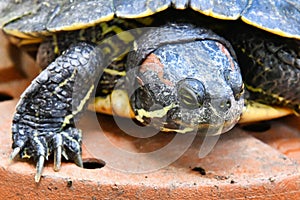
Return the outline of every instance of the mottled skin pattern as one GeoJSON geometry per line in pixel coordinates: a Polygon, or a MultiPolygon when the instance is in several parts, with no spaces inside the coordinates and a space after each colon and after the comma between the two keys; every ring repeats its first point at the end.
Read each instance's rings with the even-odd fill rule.
{"type": "MultiPolygon", "coordinates": [[[[170,80],[174,83],[169,89],[179,105],[167,114],[170,122],[182,124],[181,128],[188,127],[199,127],[200,131],[206,125],[216,126],[216,127],[224,125],[222,133],[228,131],[237,120],[241,113],[244,101],[243,98],[235,98],[235,96],[242,97],[243,87],[242,77],[239,75],[240,71],[236,63],[231,56],[227,57],[220,48],[226,48],[220,43],[210,40],[200,41],[177,45],[167,45],[158,49],[154,52],[161,61],[164,66],[165,71],[165,79],[170,80]],[[184,89],[190,86],[195,87],[195,91],[199,91],[197,98],[192,98],[190,93],[184,89]],[[194,58],[187,61],[180,58],[187,57],[194,58]],[[184,102],[185,98],[191,98],[188,102],[184,102]],[[191,70],[183,70],[188,67],[191,70]],[[237,92],[233,89],[238,88],[237,92]],[[179,79],[183,81],[178,82],[179,79]]],[[[160,103],[168,102],[162,98],[160,103]]],[[[166,95],[160,95],[164,97],[166,95]]]]}
{"type": "Polygon", "coordinates": [[[161,64],[156,63],[153,67],[149,66],[143,66],[133,74],[129,74],[129,80],[133,80],[137,77],[139,81],[128,83],[129,85],[136,84],[129,88],[138,88],[132,97],[131,102],[133,109],[136,113],[138,120],[145,124],[150,122],[159,129],[164,131],[185,132],[193,131],[206,132],[201,129],[209,127],[209,125],[219,127],[224,125],[223,132],[225,132],[233,126],[238,120],[242,110],[243,104],[243,98],[241,98],[243,91],[243,83],[238,66],[234,58],[235,54],[232,50],[230,45],[226,40],[205,29],[198,28],[188,25],[169,25],[152,30],[143,35],[136,43],[136,50],[129,53],[128,58],[128,68],[140,65],[141,60],[151,52],[157,57],[161,64]],[[149,116],[143,111],[150,111],[161,110],[168,106],[172,107],[165,115],[149,116]],[[197,85],[202,85],[204,89],[200,90],[197,85]],[[185,104],[185,100],[190,101],[185,104]],[[195,91],[191,91],[195,87],[195,91]]]}

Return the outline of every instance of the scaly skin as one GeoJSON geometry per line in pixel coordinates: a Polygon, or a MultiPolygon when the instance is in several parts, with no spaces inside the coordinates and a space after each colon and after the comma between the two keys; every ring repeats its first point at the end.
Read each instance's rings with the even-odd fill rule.
{"type": "Polygon", "coordinates": [[[244,27],[246,30],[240,30],[233,33],[229,37],[237,55],[246,87],[251,93],[251,98],[258,102],[270,105],[275,105],[289,108],[300,114],[300,42],[299,40],[280,37],[269,33],[244,27]]]}
{"type": "Polygon", "coordinates": [[[68,159],[74,160],[77,165],[82,167],[81,152],[81,131],[75,127],[74,123],[78,120],[78,116],[85,108],[96,87],[98,76],[101,72],[101,51],[95,46],[84,43],[80,43],[69,49],[52,63],[37,77],[23,94],[20,101],[17,106],[15,115],[13,119],[12,134],[13,132],[13,144],[12,146],[14,150],[11,156],[12,160],[19,152],[22,158],[31,157],[37,161],[37,171],[35,179],[38,182],[40,178],[45,158],[46,160],[53,151],[55,155],[54,160],[55,164],[54,169],[59,170],[61,162],[61,155],[66,155],[68,159]]]}

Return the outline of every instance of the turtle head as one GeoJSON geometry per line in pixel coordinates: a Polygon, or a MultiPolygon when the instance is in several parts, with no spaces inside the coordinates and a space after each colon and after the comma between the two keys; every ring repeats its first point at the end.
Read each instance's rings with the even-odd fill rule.
{"type": "Polygon", "coordinates": [[[243,83],[239,68],[234,58],[226,46],[217,41],[211,40],[196,40],[184,43],[168,44],[161,46],[153,51],[142,61],[135,74],[136,83],[134,91],[131,96],[131,104],[136,116],[136,119],[146,125],[151,124],[161,130],[166,131],[182,132],[182,133],[194,131],[205,133],[210,129],[210,134],[219,134],[227,131],[233,127],[238,121],[243,109],[243,83]]]}

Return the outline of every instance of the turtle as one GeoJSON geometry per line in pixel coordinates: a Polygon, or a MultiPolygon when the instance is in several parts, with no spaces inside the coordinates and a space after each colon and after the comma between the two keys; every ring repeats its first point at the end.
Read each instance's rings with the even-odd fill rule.
{"type": "Polygon", "coordinates": [[[300,102],[300,42],[300,2],[285,0],[222,1],[180,0],[91,0],[87,1],[67,0],[44,1],[34,0],[5,0],[0,3],[0,26],[13,43],[21,47],[31,47],[39,44],[37,52],[37,61],[43,70],[23,93],[16,107],[12,125],[12,152],[9,159],[13,159],[18,155],[22,158],[33,158],[36,162],[36,170],[35,181],[39,183],[45,161],[50,155],[54,153],[54,171],[60,170],[62,155],[82,167],[81,151],[82,133],[75,125],[93,97],[96,110],[108,114],[113,114],[133,118],[143,125],[149,125],[165,132],[187,133],[192,132],[205,133],[208,128],[215,128],[214,134],[225,133],[241,120],[247,121],[247,111],[252,107],[266,108],[270,105],[281,106],[284,114],[292,113],[299,114],[300,102]]]}

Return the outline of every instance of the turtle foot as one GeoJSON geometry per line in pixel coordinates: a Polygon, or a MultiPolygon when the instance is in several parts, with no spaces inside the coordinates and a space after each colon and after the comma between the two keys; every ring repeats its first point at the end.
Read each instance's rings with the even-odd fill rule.
{"type": "Polygon", "coordinates": [[[48,160],[48,155],[54,154],[54,165],[53,167],[54,171],[59,171],[61,167],[61,158],[62,156],[68,160],[72,160],[77,165],[82,168],[83,166],[81,155],[81,138],[82,140],[81,132],[78,128],[70,127],[65,130],[59,133],[35,133],[27,134],[27,138],[20,137],[14,141],[13,148],[10,158],[12,161],[18,154],[22,158],[33,158],[36,162],[36,170],[35,181],[39,182],[41,177],[44,166],[45,160],[48,160]]]}

